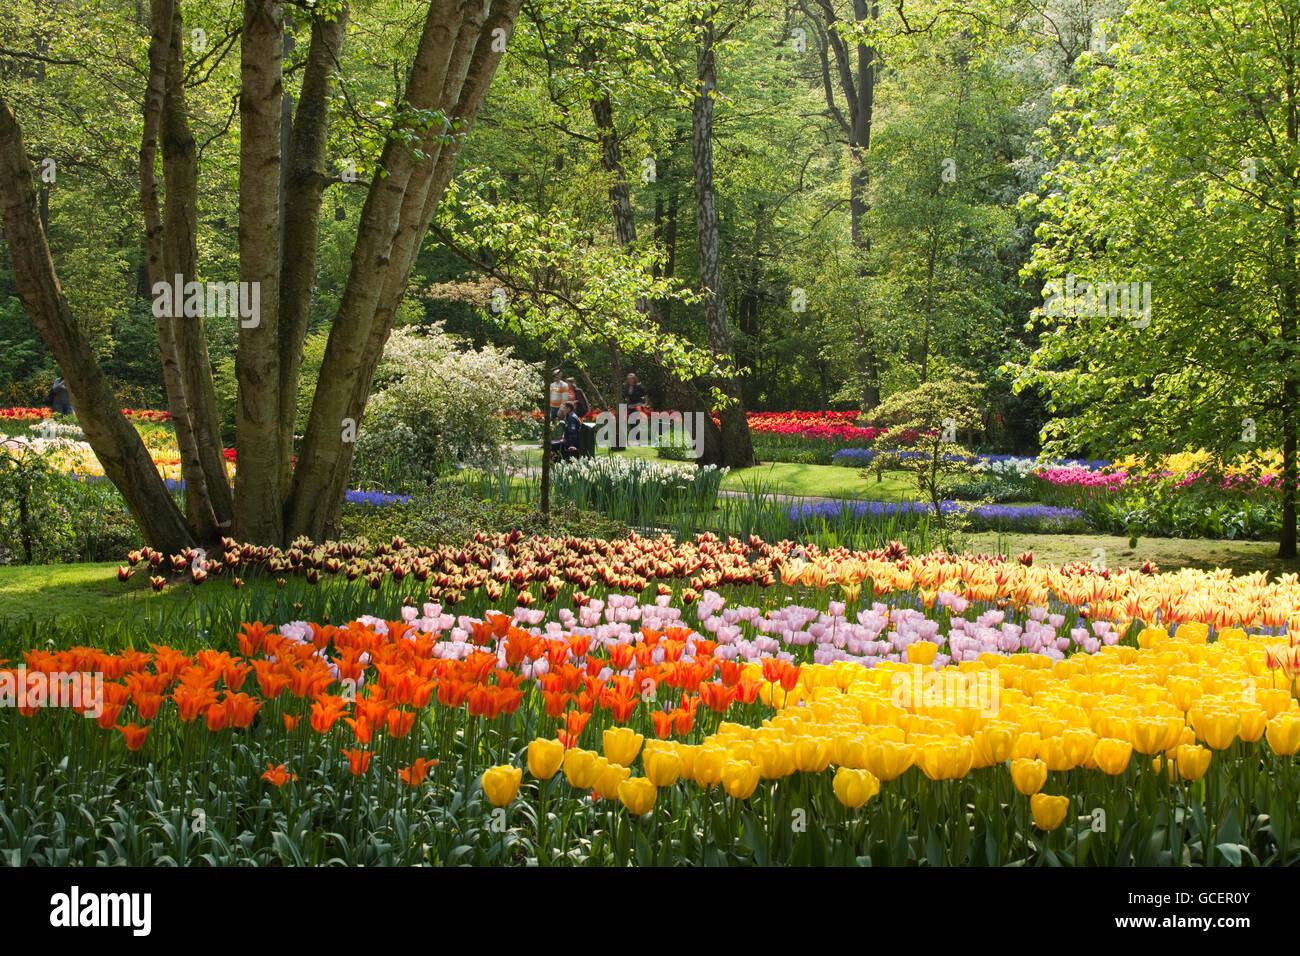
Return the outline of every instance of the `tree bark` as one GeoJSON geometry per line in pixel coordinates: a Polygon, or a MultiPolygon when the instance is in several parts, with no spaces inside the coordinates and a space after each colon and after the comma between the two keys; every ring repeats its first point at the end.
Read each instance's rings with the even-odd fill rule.
{"type": "Polygon", "coordinates": [[[333,383],[329,389],[317,389],[293,485],[287,520],[289,533],[318,539],[337,522],[355,445],[342,440],[341,426],[345,418],[361,424],[370,386],[422,240],[452,175],[463,138],[482,104],[514,24],[522,0],[436,0],[430,6],[405,96],[416,109],[440,109],[459,122],[454,141],[440,145],[441,131],[431,131],[421,144],[427,158],[418,162],[409,150],[389,140],[380,162],[387,175],[374,181],[363,210],[350,274],[327,346],[320,380],[333,383]]]}
{"type": "Polygon", "coordinates": [[[720,257],[720,239],[713,171],[712,131],[713,127],[713,96],[716,85],[714,49],[714,22],[709,18],[698,22],[697,87],[692,114],[692,149],[694,169],[694,188],[701,277],[704,293],[706,331],[711,349],[734,367],[719,384],[731,400],[720,414],[722,424],[720,448],[711,449],[707,427],[703,463],[744,468],[754,464],[753,449],[735,366],[735,351],[726,312],[720,257]]]}
{"type": "MultiPolygon", "coordinates": [[[[156,164],[176,11],[174,0],[152,0],[149,59],[142,140],[139,155],[140,196],[145,229],[147,293],[159,282],[171,283],[174,277],[166,275],[164,264],[164,228],[157,188],[156,164]]],[[[180,358],[176,343],[174,314],[155,316],[165,390],[176,436],[185,493],[186,521],[198,540],[210,541],[218,535],[217,521],[206,486],[206,480],[190,419],[180,358]]]]}
{"type": "Polygon", "coordinates": [[[292,123],[285,165],[282,256],[280,283],[280,410],[279,414],[281,477],[283,489],[291,487],[293,440],[298,411],[298,394],[304,343],[310,318],[313,285],[316,278],[321,198],[328,181],[326,147],[329,125],[330,75],[338,69],[349,11],[345,4],[331,21],[317,13],[312,25],[312,33],[298,104],[292,123]]]}
{"type": "Polygon", "coordinates": [[[110,384],[97,363],[93,348],[82,333],[61,290],[40,219],[36,191],[21,131],[7,101],[0,95],[0,214],[12,263],[19,298],[45,344],[59,364],[74,399],[79,422],[106,475],[119,490],[148,541],[163,550],[174,553],[189,547],[194,541],[182,515],[166,489],[137,431],[122,414],[110,384]]]}
{"type": "MultiPolygon", "coordinates": [[[[198,264],[198,170],[197,147],[190,127],[185,94],[183,60],[184,26],[180,0],[176,0],[167,64],[167,78],[162,117],[162,144],[164,179],[166,188],[162,240],[163,276],[172,280],[179,274],[184,283],[197,278],[198,264]]],[[[203,316],[181,316],[179,308],[171,323],[180,365],[188,423],[193,435],[204,482],[194,491],[210,503],[219,532],[229,533],[234,506],[220,436],[219,419],[203,316]]]]}
{"type": "Polygon", "coordinates": [[[240,150],[239,188],[240,192],[240,281],[257,290],[261,314],[240,321],[236,368],[239,392],[236,412],[238,504],[234,529],[239,540],[257,544],[283,544],[283,501],[280,420],[281,392],[279,338],[279,211],[280,207],[283,14],[282,0],[244,0],[243,32],[241,37],[240,150]]]}
{"type": "Polygon", "coordinates": [[[622,162],[620,139],[614,123],[612,103],[606,92],[600,97],[591,101],[590,105],[600,144],[602,168],[613,177],[609,187],[609,196],[614,219],[615,235],[620,246],[627,247],[636,242],[637,232],[630,197],[630,190],[625,167],[622,162]]]}
{"type": "MultiPolygon", "coordinates": [[[[1297,258],[1297,212],[1294,199],[1289,199],[1284,214],[1284,259],[1282,267],[1281,337],[1285,347],[1280,400],[1283,462],[1280,539],[1278,557],[1294,559],[1297,555],[1297,482],[1300,478],[1300,464],[1297,460],[1297,417],[1300,413],[1300,377],[1295,370],[1300,343],[1300,262],[1297,258]]],[[[1287,137],[1293,152],[1300,143],[1300,107],[1293,86],[1289,89],[1287,137]]]]}
{"type": "MultiPolygon", "coordinates": [[[[865,256],[870,252],[870,235],[868,225],[870,179],[868,161],[873,120],[877,58],[875,48],[864,42],[858,43],[851,57],[849,46],[837,30],[840,21],[832,0],[800,0],[799,7],[817,26],[824,92],[829,112],[847,137],[852,165],[850,176],[850,216],[851,240],[860,257],[858,274],[866,276],[865,256]],[[836,104],[835,90],[837,84],[848,114],[836,104]]],[[[855,323],[853,330],[856,354],[855,359],[861,385],[861,403],[864,410],[874,408],[880,402],[879,365],[874,335],[869,327],[855,323]]],[[[865,0],[853,0],[854,19],[858,24],[879,19],[879,5],[865,0]]]]}

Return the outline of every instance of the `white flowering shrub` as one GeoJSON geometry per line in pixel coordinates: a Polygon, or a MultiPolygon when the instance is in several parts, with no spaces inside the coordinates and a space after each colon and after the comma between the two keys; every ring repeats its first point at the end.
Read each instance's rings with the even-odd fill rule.
{"type": "Polygon", "coordinates": [[[543,384],[537,372],[509,352],[489,345],[476,350],[463,340],[446,333],[439,324],[429,331],[399,330],[392,333],[376,376],[376,392],[369,400],[364,421],[358,433],[353,465],[353,488],[394,492],[412,491],[457,467],[498,468],[503,460],[503,413],[508,409],[533,406],[541,396],[543,384]]]}

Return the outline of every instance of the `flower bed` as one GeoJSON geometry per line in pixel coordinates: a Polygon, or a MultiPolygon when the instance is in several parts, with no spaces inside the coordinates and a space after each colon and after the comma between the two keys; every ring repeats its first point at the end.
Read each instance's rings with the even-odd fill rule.
{"type": "MultiPolygon", "coordinates": [[[[332,625],[297,619],[212,633],[213,646],[33,649],[24,654],[27,686],[61,674],[99,675],[99,697],[60,708],[47,699],[0,710],[5,819],[29,836],[11,851],[11,862],[343,863],[931,863],[1280,863],[1298,850],[1287,808],[1294,792],[1300,721],[1294,690],[1300,652],[1285,635],[1300,626],[1300,585],[1292,578],[1062,568],[968,556],[828,552],[755,542],[634,540],[623,545],[502,535],[432,552],[394,544],[369,555],[346,544],[278,553],[229,543],[218,564],[309,574],[337,559],[376,561],[398,583],[411,583],[425,561],[442,573],[513,588],[504,609],[468,613],[436,599],[332,625]],[[1099,809],[1114,827],[1065,824],[1099,809]],[[821,822],[804,832],[788,825],[795,814],[821,822]],[[199,811],[206,824],[200,833],[183,826],[199,811]],[[57,791],[43,781],[61,763],[57,791]],[[585,584],[598,567],[610,584],[585,584]]],[[[151,553],[132,556],[160,568],[195,558],[151,553]]],[[[0,688],[20,680],[11,663],[0,688]]],[[[419,583],[442,591],[432,572],[419,583]]]]}

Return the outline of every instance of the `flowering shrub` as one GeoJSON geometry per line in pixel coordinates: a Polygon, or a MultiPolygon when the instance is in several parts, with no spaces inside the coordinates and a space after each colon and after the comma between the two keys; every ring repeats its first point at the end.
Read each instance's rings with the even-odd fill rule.
{"type": "Polygon", "coordinates": [[[524,404],[540,395],[541,381],[536,372],[504,351],[488,346],[474,351],[438,328],[427,334],[400,329],[391,336],[377,378],[378,391],[369,401],[353,460],[353,484],[391,492],[407,492],[426,485],[430,479],[461,465],[492,470],[500,464],[504,437],[502,413],[524,404]]]}

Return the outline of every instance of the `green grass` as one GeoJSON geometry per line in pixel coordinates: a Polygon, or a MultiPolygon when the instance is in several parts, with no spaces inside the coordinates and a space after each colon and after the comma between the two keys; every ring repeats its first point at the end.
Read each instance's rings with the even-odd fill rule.
{"type": "MultiPolygon", "coordinates": [[[[887,472],[879,483],[874,477],[864,478],[858,469],[840,466],[774,462],[760,464],[755,468],[733,471],[723,480],[723,491],[744,491],[757,485],[766,493],[784,496],[840,499],[845,498],[888,501],[909,500],[917,497],[916,489],[903,472],[887,472]]],[[[540,465],[540,449],[529,448],[516,453],[527,467],[535,468],[540,465]]],[[[657,451],[649,447],[633,447],[614,454],[640,458],[657,458],[657,451]]],[[[610,448],[597,448],[597,454],[604,457],[611,454],[610,448]]],[[[666,462],[684,467],[692,467],[690,462],[666,462]]]]}
{"type": "Polygon", "coordinates": [[[148,575],[137,569],[136,576],[126,583],[118,582],[116,573],[117,563],[106,562],[58,565],[12,566],[0,568],[0,621],[17,619],[27,616],[35,618],[82,617],[99,620],[113,619],[131,612],[144,600],[176,602],[187,587],[154,595],[148,584],[148,575]]]}
{"type": "Polygon", "coordinates": [[[1163,572],[1191,568],[1207,570],[1230,568],[1237,574],[1266,571],[1276,574],[1300,571],[1300,559],[1281,560],[1276,556],[1277,542],[1203,539],[1139,538],[1136,548],[1130,548],[1127,537],[1088,534],[1062,535],[984,532],[962,536],[959,546],[974,553],[995,553],[999,551],[1012,557],[1031,550],[1037,563],[1065,564],[1075,561],[1090,563],[1100,559],[1109,567],[1139,567],[1148,560],[1154,561],[1163,572]]]}
{"type": "Polygon", "coordinates": [[[857,469],[840,466],[775,462],[731,473],[723,480],[723,490],[740,491],[757,486],[768,492],[784,496],[840,499],[844,498],[889,501],[910,500],[918,497],[915,487],[902,472],[886,472],[882,481],[877,482],[875,477],[864,478],[857,469]]]}

